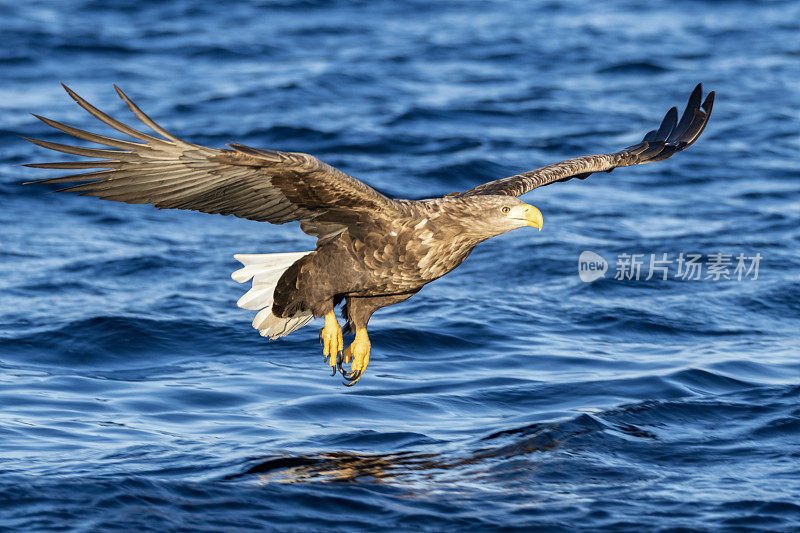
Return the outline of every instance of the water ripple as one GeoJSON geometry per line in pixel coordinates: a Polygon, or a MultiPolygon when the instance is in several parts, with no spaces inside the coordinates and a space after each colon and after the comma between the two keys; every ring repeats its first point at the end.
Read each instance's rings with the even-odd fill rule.
{"type": "Polygon", "coordinates": [[[0,512],[0,530],[339,531],[579,531],[787,531],[800,529],[800,368],[797,331],[800,325],[798,140],[797,3],[783,0],[755,4],[725,1],[635,5],[629,1],[517,3],[370,2],[333,0],[232,3],[142,1],[125,6],[104,0],[10,4],[0,21],[3,77],[0,98],[0,512]],[[418,198],[449,193],[554,161],[632,144],[699,80],[718,93],[713,118],[701,142],[671,160],[539,189],[526,198],[545,213],[543,232],[515,232],[480,245],[462,267],[406,302],[376,313],[371,323],[373,351],[369,374],[353,389],[343,388],[322,363],[315,325],[272,344],[253,334],[248,315],[234,306],[241,289],[229,279],[234,254],[305,250],[314,244],[296,228],[49,194],[20,182],[43,175],[16,165],[48,158],[19,135],[62,140],[27,113],[34,111],[88,130],[99,126],[62,93],[57,82],[65,81],[102,108],[132,120],[110,87],[117,82],[170,131],[197,143],[219,146],[229,142],[312,153],[390,194],[418,198]],[[619,280],[612,261],[621,254],[682,253],[763,255],[758,280],[619,280]],[[598,252],[610,262],[606,278],[587,285],[576,276],[577,258],[584,249],[598,252]]]}

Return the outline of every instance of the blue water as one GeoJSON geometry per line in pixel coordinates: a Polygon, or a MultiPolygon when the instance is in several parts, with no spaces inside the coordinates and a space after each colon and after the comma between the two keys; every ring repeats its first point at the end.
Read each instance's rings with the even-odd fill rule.
{"type": "Polygon", "coordinates": [[[0,21],[0,507],[0,529],[27,531],[477,530],[774,531],[800,529],[800,34],[800,4],[791,1],[561,2],[262,2],[221,4],[191,0],[139,2],[123,9],[106,0],[3,3],[0,21]],[[615,150],[638,141],[672,105],[682,106],[697,81],[718,92],[711,122],[698,144],[667,161],[541,188],[524,198],[544,212],[544,231],[519,230],[481,245],[461,267],[402,304],[378,312],[371,322],[372,361],[356,388],[343,387],[322,362],[316,323],[279,342],[265,342],[250,327],[251,314],[234,306],[243,289],[231,280],[232,254],[307,250],[315,242],[297,228],[52,194],[46,186],[22,186],[20,181],[54,174],[16,165],[59,159],[19,139],[19,135],[65,141],[28,112],[106,132],[62,93],[61,80],[106,111],[129,118],[111,86],[116,82],[166,128],[194,142],[217,147],[231,142],[310,153],[400,198],[436,196],[572,156],[615,150]],[[667,279],[614,280],[619,254],[651,254],[762,254],[757,279],[698,280],[667,279]],[[605,278],[587,284],[578,279],[578,255],[588,249],[610,261],[605,278]]]}

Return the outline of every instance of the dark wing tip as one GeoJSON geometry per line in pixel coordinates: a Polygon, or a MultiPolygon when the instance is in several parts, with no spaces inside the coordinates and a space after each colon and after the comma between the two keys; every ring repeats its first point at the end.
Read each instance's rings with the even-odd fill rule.
{"type": "Polygon", "coordinates": [[[695,110],[695,118],[686,133],[681,140],[686,143],[678,149],[682,150],[692,145],[701,135],[709,122],[714,101],[715,96],[715,92],[711,91],[707,96],[700,109],[695,110]]]}
{"type": "Polygon", "coordinates": [[[648,132],[642,140],[650,144],[649,148],[639,153],[638,162],[642,163],[660,161],[668,158],[673,154],[689,147],[698,139],[708,123],[713,105],[715,92],[711,91],[702,101],[702,83],[698,83],[690,95],[687,105],[679,121],[677,121],[677,110],[674,106],[668,111],[658,129],[648,132]]]}
{"type": "Polygon", "coordinates": [[[651,142],[655,140],[656,140],[657,130],[652,130],[646,134],[643,138],[642,142],[645,143],[651,142]]]}
{"type": "Polygon", "coordinates": [[[661,140],[665,141],[673,131],[677,124],[678,115],[677,108],[673,106],[668,111],[664,117],[657,131],[655,140],[661,140]]]}
{"type": "Polygon", "coordinates": [[[712,110],[715,97],[715,91],[711,91],[707,96],[704,102],[701,107],[705,110],[708,115],[710,115],[712,110]]]}

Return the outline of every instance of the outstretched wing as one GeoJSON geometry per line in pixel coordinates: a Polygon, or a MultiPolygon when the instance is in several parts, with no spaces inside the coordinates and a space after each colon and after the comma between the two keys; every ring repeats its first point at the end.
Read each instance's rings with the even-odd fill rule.
{"type": "Polygon", "coordinates": [[[116,86],[117,93],[139,120],[162,137],[152,136],[132,128],[103,113],[64,86],[69,95],[91,115],[115,129],[141,142],[132,142],[94,134],[36,115],[43,122],[74,137],[116,149],[114,150],[78,147],[33,139],[26,140],[48,149],[96,159],[92,161],[82,161],[28,164],[24,166],[54,169],[106,169],[35,181],[30,183],[81,183],[61,189],[108,200],[137,204],[148,203],[163,209],[184,209],[216,214],[229,214],[252,220],[281,224],[300,220],[303,231],[323,239],[338,234],[350,224],[370,218],[377,212],[394,211],[394,202],[369,186],[307,154],[254,149],[237,144],[230,144],[231,149],[213,149],[186,142],[172,135],[152,121],[116,86]]]}
{"type": "Polygon", "coordinates": [[[715,92],[710,92],[702,104],[702,85],[698,84],[692,93],[680,121],[675,106],[668,111],[659,128],[648,133],[641,142],[615,153],[584,156],[564,161],[484,184],[466,191],[461,195],[503,195],[520,196],[536,188],[556,182],[565,181],[575,178],[584,179],[595,172],[604,171],[609,172],[616,168],[660,161],[668,158],[672,155],[689,147],[697,140],[705,128],[711,113],[715,92]]]}

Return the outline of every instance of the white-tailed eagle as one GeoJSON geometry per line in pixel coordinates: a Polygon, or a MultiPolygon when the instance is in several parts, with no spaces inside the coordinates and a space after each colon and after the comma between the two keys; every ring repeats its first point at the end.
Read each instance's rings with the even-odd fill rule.
{"type": "Polygon", "coordinates": [[[459,266],[479,242],[520,227],[542,227],[542,215],[537,208],[520,201],[518,197],[542,186],[616,168],[664,160],[694,144],[704,129],[712,112],[713,91],[702,101],[702,87],[696,86],[680,119],[676,107],[669,110],[658,128],[648,133],[641,142],[613,153],[577,157],[438,198],[419,200],[393,199],[308,154],[257,149],[231,143],[228,149],[216,149],[185,142],[157,125],[117,87],[116,91],[135,116],[157,135],[145,134],[101,112],[65,86],[69,95],[91,115],[134,140],[121,140],[91,133],[36,115],[46,124],[73,136],[111,149],[86,148],[32,139],[27,140],[44,148],[85,157],[90,160],[29,164],[38,168],[81,170],[79,174],[39,180],[34,183],[79,183],[60,190],[128,203],[151,204],[160,209],[184,209],[239,217],[276,224],[297,221],[304,232],[317,238],[316,248],[309,252],[234,255],[244,266],[231,275],[240,284],[252,280],[252,286],[238,302],[239,307],[257,311],[252,326],[271,340],[288,334],[320,316],[326,320],[320,334],[325,361],[351,385],[361,377],[369,362],[370,346],[366,323],[377,309],[406,300],[425,285],[459,266]],[[343,300],[347,328],[356,335],[347,349],[333,309],[343,300]]]}

